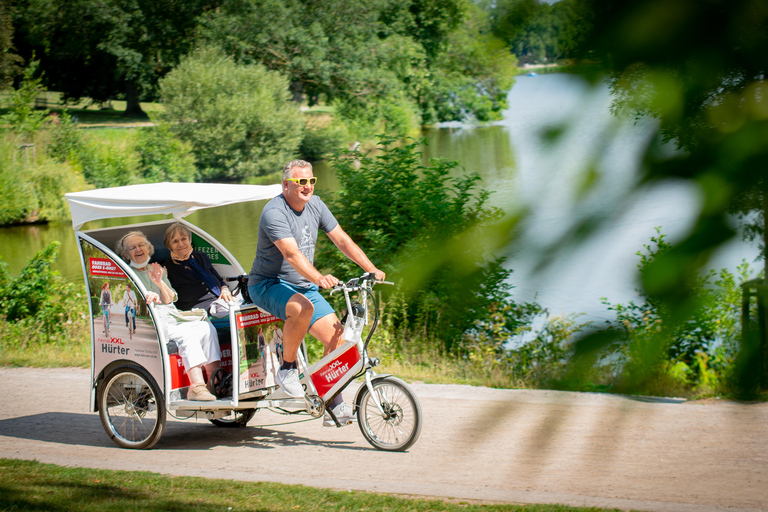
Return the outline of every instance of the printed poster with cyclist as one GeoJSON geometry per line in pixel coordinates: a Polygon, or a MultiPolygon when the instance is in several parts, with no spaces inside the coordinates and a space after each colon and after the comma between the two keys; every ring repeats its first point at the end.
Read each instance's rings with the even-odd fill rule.
{"type": "Polygon", "coordinates": [[[258,391],[264,388],[275,386],[275,374],[282,360],[283,341],[282,336],[283,321],[270,314],[255,308],[236,312],[235,318],[239,351],[239,368],[238,368],[240,396],[258,391]]]}
{"type": "Polygon", "coordinates": [[[119,360],[128,360],[135,361],[149,370],[158,382],[162,382],[162,370],[158,336],[144,299],[137,287],[112,258],[98,248],[83,240],[81,241],[86,267],[86,272],[93,316],[93,348],[95,368],[97,373],[110,363],[119,360]]]}

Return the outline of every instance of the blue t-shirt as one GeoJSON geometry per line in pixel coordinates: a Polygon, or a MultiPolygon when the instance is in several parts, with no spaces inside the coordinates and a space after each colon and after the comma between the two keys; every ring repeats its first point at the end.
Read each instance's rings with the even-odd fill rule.
{"type": "Polygon", "coordinates": [[[308,287],[312,284],[295,270],[285,259],[280,251],[275,245],[275,241],[291,237],[295,239],[299,249],[310,263],[314,263],[314,256],[319,228],[327,233],[333,230],[339,223],[321,199],[313,195],[301,212],[293,211],[282,194],[270,200],[262,212],[259,223],[256,255],[249,276],[249,284],[254,284],[268,278],[279,278],[298,286],[308,287]]]}

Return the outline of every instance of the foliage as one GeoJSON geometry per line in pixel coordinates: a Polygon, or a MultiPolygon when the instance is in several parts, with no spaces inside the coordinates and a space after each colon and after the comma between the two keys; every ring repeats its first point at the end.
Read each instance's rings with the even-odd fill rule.
{"type": "Polygon", "coordinates": [[[18,223],[32,217],[37,208],[37,201],[35,197],[33,185],[24,172],[24,163],[17,148],[18,142],[15,137],[7,135],[0,142],[0,225],[18,223]]]}
{"type": "Polygon", "coordinates": [[[340,123],[333,123],[328,119],[319,119],[315,116],[310,114],[306,116],[306,121],[302,140],[298,150],[299,157],[305,160],[312,162],[318,161],[339,151],[344,147],[344,144],[348,137],[348,133],[344,126],[340,123]]]}
{"type": "Polygon", "coordinates": [[[70,162],[77,161],[80,155],[84,155],[87,150],[87,141],[82,131],[77,128],[73,118],[66,109],[57,118],[51,129],[47,146],[47,154],[57,161],[62,162],[70,162]]]}
{"type": "Polygon", "coordinates": [[[85,319],[87,313],[86,302],[82,293],[78,292],[75,284],[67,282],[55,271],[50,268],[58,256],[59,242],[53,242],[35,255],[17,277],[12,278],[7,268],[7,263],[0,261],[0,314],[3,344],[17,344],[20,348],[39,343],[63,342],[70,331],[85,319]]]}
{"type": "Polygon", "coordinates": [[[161,122],[155,126],[141,129],[137,135],[134,149],[139,154],[138,175],[140,181],[152,183],[159,182],[194,182],[198,176],[191,145],[182,141],[175,137],[169,124],[161,122]]]}
{"type": "MultiPolygon", "coordinates": [[[[749,265],[745,262],[738,267],[739,282],[726,268],[717,273],[713,270],[699,278],[688,293],[696,299],[696,306],[683,322],[673,322],[668,305],[642,290],[637,290],[643,300],[639,303],[613,304],[603,301],[616,315],[616,320],[609,322],[609,328],[619,332],[617,351],[613,359],[614,373],[617,379],[616,390],[625,390],[653,392],[648,386],[660,386],[655,380],[660,379],[683,393],[709,394],[728,391],[732,384],[731,373],[741,338],[741,285],[750,278],[749,265]],[[653,378],[646,378],[643,372],[649,372],[653,378]]],[[[640,259],[638,267],[642,276],[656,261],[672,248],[658,228],[657,235],[652,237],[644,252],[637,252],[640,259]]]]}
{"type": "Polygon", "coordinates": [[[101,140],[89,136],[75,124],[71,115],[65,110],[51,129],[46,150],[47,154],[59,162],[68,162],[79,168],[90,183],[98,187],[120,186],[135,183],[148,183],[166,181],[195,181],[198,176],[191,147],[175,137],[167,123],[159,122],[157,126],[140,129],[135,136],[124,137],[117,141],[101,140]]]}
{"type": "Polygon", "coordinates": [[[503,41],[490,33],[488,16],[477,7],[472,6],[466,21],[461,28],[451,33],[446,50],[440,54],[436,61],[434,78],[420,95],[423,100],[422,107],[426,112],[434,111],[436,121],[463,121],[469,119],[483,122],[501,119],[503,112],[507,107],[507,95],[513,84],[517,61],[503,41]]]}
{"type": "Polygon", "coordinates": [[[17,223],[62,219],[68,217],[68,209],[63,195],[67,192],[81,190],[86,186],[84,179],[76,166],[48,158],[45,151],[47,134],[45,130],[33,137],[31,146],[22,145],[22,137],[11,132],[4,134],[0,140],[0,225],[19,224],[17,223]]]}
{"type": "Polygon", "coordinates": [[[9,87],[14,79],[21,73],[21,65],[24,61],[20,56],[16,54],[13,44],[13,6],[8,2],[2,2],[0,5],[0,91],[9,87]]]}
{"type": "Polygon", "coordinates": [[[91,98],[99,104],[122,95],[127,100],[126,113],[140,112],[139,97],[150,99],[156,96],[157,81],[177,64],[181,56],[188,52],[194,42],[193,34],[196,26],[196,16],[215,5],[216,1],[190,0],[180,3],[173,0],[132,0],[127,2],[119,0],[35,0],[18,4],[15,23],[18,28],[16,38],[17,46],[24,57],[35,51],[39,56],[48,75],[48,85],[51,89],[63,92],[68,99],[91,98]]]}
{"type": "Polygon", "coordinates": [[[491,6],[492,28],[495,35],[507,43],[521,64],[542,64],[575,57],[578,45],[589,23],[589,18],[579,6],[577,0],[562,0],[553,3],[536,0],[503,0],[491,6]]]}
{"type": "Polygon", "coordinates": [[[495,119],[494,109],[504,108],[498,100],[506,96],[514,73],[509,54],[487,36],[487,20],[481,17],[473,3],[462,0],[411,0],[404,2],[391,0],[314,2],[303,0],[280,2],[273,0],[230,0],[222,3],[221,8],[201,16],[201,34],[204,39],[220,46],[240,62],[260,63],[289,77],[295,101],[307,101],[310,106],[323,102],[335,106],[338,116],[356,138],[366,138],[382,131],[397,136],[411,135],[417,125],[458,119],[495,119]],[[448,99],[454,86],[463,91],[449,100],[456,105],[447,117],[438,107],[448,99]],[[450,63],[453,58],[459,58],[461,64],[450,63]]]}
{"type": "Polygon", "coordinates": [[[241,179],[278,169],[295,154],[301,139],[302,121],[298,106],[290,101],[287,82],[284,77],[259,65],[241,65],[215,48],[199,49],[182,60],[181,64],[161,81],[161,93],[167,109],[158,116],[160,120],[171,123],[173,133],[192,147],[204,179],[241,179]]]}
{"type": "MultiPolygon", "coordinates": [[[[498,325],[500,336],[485,337],[482,333],[465,337],[462,350],[449,354],[425,338],[421,332],[413,330],[408,334],[393,327],[395,315],[390,315],[398,306],[390,301],[384,309],[383,326],[371,343],[372,349],[387,370],[403,378],[433,383],[450,383],[501,388],[550,388],[565,374],[573,354],[572,340],[582,331],[589,327],[589,323],[578,323],[575,316],[567,317],[545,317],[546,321],[536,332],[525,334],[524,340],[520,335],[528,332],[528,328],[522,328],[514,338],[508,339],[505,325],[510,314],[519,315],[520,312],[506,308],[494,310],[485,325],[498,325]]],[[[600,383],[582,388],[591,391],[601,388],[600,383]]],[[[593,379],[599,383],[603,375],[595,374],[593,379]]],[[[536,305],[523,305],[527,308],[536,305]]]]}
{"type": "Polygon", "coordinates": [[[45,122],[48,110],[38,110],[34,109],[35,98],[47,89],[42,85],[42,77],[34,78],[40,62],[33,60],[24,70],[24,77],[18,89],[12,89],[7,113],[0,118],[0,124],[10,128],[21,135],[25,142],[29,142],[34,135],[40,130],[45,122]]]}
{"type": "MultiPolygon", "coordinates": [[[[765,73],[768,66],[768,5],[760,0],[748,0],[675,3],[673,7],[653,0],[633,0],[622,2],[607,0],[590,0],[586,5],[594,21],[582,48],[594,60],[599,60],[609,77],[616,101],[615,111],[635,116],[653,116],[659,118],[661,133],[643,153],[643,184],[659,184],[671,179],[685,180],[701,192],[699,215],[687,236],[654,259],[643,274],[643,290],[667,309],[667,325],[672,329],[682,326],[697,308],[699,299],[692,292],[701,268],[715,250],[734,236],[735,232],[728,215],[744,195],[762,189],[766,175],[764,162],[768,159],[768,118],[765,114],[765,73]],[[681,152],[660,151],[664,140],[674,142],[681,152]]],[[[745,397],[768,385],[768,370],[759,356],[760,340],[751,338],[745,340],[736,359],[735,378],[745,397]]],[[[662,339],[658,338],[647,352],[647,366],[638,361],[638,367],[654,371],[653,361],[666,350],[662,339]]],[[[585,354],[594,354],[585,347],[611,340],[611,335],[601,335],[584,339],[585,354]]]]}
{"type": "MultiPolygon", "coordinates": [[[[499,218],[501,211],[486,204],[490,193],[478,188],[479,178],[475,173],[456,178],[450,175],[459,164],[442,160],[432,160],[428,166],[421,165],[420,141],[399,145],[394,139],[382,137],[376,155],[364,154],[356,149],[334,157],[331,163],[341,183],[341,190],[327,202],[344,229],[366,252],[370,259],[399,283],[389,301],[392,307],[392,328],[421,333],[425,337],[450,351],[461,347],[463,336],[488,329],[481,322],[489,322],[494,310],[505,310],[511,314],[505,321],[505,332],[514,333],[524,328],[538,310],[534,305],[516,305],[511,299],[508,281],[511,272],[502,266],[503,260],[491,258],[475,247],[463,247],[451,258],[438,261],[432,252],[471,228],[491,224],[499,218]],[[422,273],[418,277],[408,270],[417,266],[422,273]]],[[[330,268],[338,276],[355,275],[360,271],[336,249],[326,249],[321,243],[316,258],[317,268],[330,268]]]]}

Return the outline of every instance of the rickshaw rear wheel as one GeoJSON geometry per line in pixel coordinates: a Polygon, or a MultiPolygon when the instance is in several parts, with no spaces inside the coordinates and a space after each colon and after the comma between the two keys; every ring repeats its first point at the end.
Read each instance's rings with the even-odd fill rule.
{"type": "Polygon", "coordinates": [[[147,449],[152,447],[160,438],[164,430],[166,419],[164,398],[152,376],[141,366],[134,364],[126,364],[111,371],[104,380],[99,389],[98,398],[99,412],[102,425],[114,443],[123,448],[138,449],[147,449]]]}
{"type": "Polygon", "coordinates": [[[374,381],[372,385],[374,393],[373,397],[364,384],[356,405],[358,425],[364,437],[371,445],[380,450],[389,451],[404,451],[414,444],[419,437],[422,424],[422,411],[417,397],[406,383],[396,377],[388,376],[374,381]]]}
{"type": "Polygon", "coordinates": [[[221,418],[209,420],[216,426],[226,428],[241,428],[246,426],[248,422],[252,419],[256,412],[256,409],[249,409],[245,410],[240,410],[234,411],[229,415],[221,418]]]}

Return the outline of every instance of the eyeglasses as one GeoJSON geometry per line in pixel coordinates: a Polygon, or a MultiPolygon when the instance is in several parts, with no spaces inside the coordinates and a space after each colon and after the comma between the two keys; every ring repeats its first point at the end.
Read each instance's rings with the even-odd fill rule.
{"type": "Polygon", "coordinates": [[[317,177],[313,177],[311,178],[290,178],[286,179],[286,181],[290,181],[298,183],[301,186],[306,186],[308,182],[310,185],[314,185],[317,181],[317,177]]]}
{"type": "Polygon", "coordinates": [[[130,246],[126,249],[130,252],[132,252],[135,250],[139,248],[143,248],[141,249],[147,248],[147,244],[143,242],[141,242],[136,245],[132,246],[130,246]]]}

